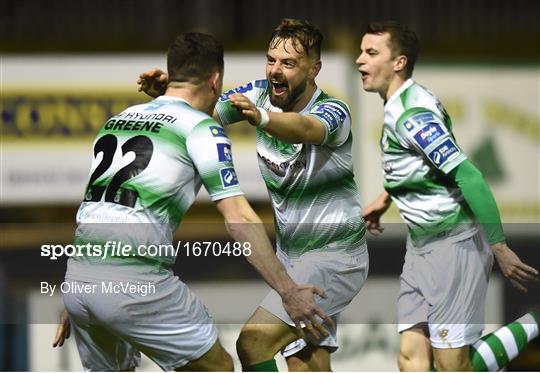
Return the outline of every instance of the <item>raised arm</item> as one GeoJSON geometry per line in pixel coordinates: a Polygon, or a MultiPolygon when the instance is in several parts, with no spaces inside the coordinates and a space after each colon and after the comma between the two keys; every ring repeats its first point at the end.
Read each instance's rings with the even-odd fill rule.
{"type": "Polygon", "coordinates": [[[286,143],[297,143],[338,146],[345,142],[349,135],[351,122],[349,113],[345,104],[336,100],[329,102],[324,102],[314,105],[307,113],[283,112],[272,112],[256,106],[249,98],[244,95],[238,93],[229,95],[230,104],[245,117],[251,125],[259,127],[273,136],[286,143]]]}
{"type": "Polygon", "coordinates": [[[142,91],[148,95],[155,98],[164,94],[167,88],[168,76],[166,72],[158,68],[154,68],[140,74],[137,82],[138,86],[138,91],[141,92],[142,91]]]}
{"type": "Polygon", "coordinates": [[[285,143],[306,143],[319,144],[323,142],[325,135],[325,131],[324,126],[321,121],[310,115],[303,115],[291,112],[287,113],[273,113],[259,108],[245,96],[241,94],[233,94],[229,96],[231,105],[241,112],[246,118],[251,125],[260,127],[273,136],[278,138],[285,143]]]}

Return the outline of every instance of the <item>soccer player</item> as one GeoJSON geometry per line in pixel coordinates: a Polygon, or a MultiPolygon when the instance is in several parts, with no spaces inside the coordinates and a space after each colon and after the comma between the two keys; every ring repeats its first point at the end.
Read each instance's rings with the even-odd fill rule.
{"type": "MultiPolygon", "coordinates": [[[[222,89],[223,67],[223,46],[211,36],[199,33],[185,33],[179,35],[170,46],[167,58],[169,80],[165,94],[148,103],[131,107],[109,119],[101,128],[94,143],[92,171],[83,201],[77,214],[76,244],[92,243],[92,247],[111,248],[110,241],[134,248],[171,244],[173,233],[203,184],[225,220],[228,231],[237,242],[251,244],[251,255],[246,254],[248,261],[280,296],[285,310],[294,321],[314,322],[327,317],[314,301],[314,294],[325,296],[318,288],[310,285],[296,285],[276,257],[259,218],[248,204],[239,187],[230,152],[231,144],[222,127],[210,117],[222,89]]],[[[64,301],[85,370],[115,371],[134,369],[142,351],[164,370],[233,370],[232,359],[219,343],[217,330],[204,305],[186,285],[173,275],[172,267],[176,258],[175,252],[151,256],[137,249],[126,253],[95,257],[90,254],[69,258],[66,279],[74,288],[81,289],[85,287],[96,290],[84,293],[72,292],[64,294],[64,301]],[[140,283],[152,284],[154,294],[137,294],[135,290],[140,283]],[[103,284],[130,289],[119,294],[105,294],[103,284]]],[[[68,316],[64,311],[53,345],[61,345],[70,332],[68,316]]]]}
{"type": "Polygon", "coordinates": [[[481,173],[466,157],[452,134],[452,122],[440,101],[429,91],[411,79],[419,48],[415,34],[395,22],[371,23],[361,41],[360,54],[356,61],[365,91],[378,93],[384,101],[384,120],[381,141],[384,183],[385,192],[363,210],[368,230],[376,234],[381,233],[380,218],[394,201],[409,229],[405,261],[400,280],[400,292],[397,305],[400,340],[399,366],[401,370],[431,370],[433,359],[438,370],[498,370],[515,357],[538,332],[539,312],[531,312],[510,325],[480,339],[484,324],[485,297],[494,254],[505,276],[519,289],[525,290],[525,282],[538,280],[538,271],[522,262],[506,244],[497,206],[489,187],[481,173]]]}
{"type": "MultiPolygon", "coordinates": [[[[271,36],[267,52],[266,79],[252,81],[221,96],[216,106],[214,118],[223,124],[230,124],[246,119],[255,126],[259,166],[270,196],[275,218],[277,254],[294,280],[314,284],[325,291],[328,299],[321,299],[316,303],[337,323],[340,314],[360,290],[367,276],[368,256],[365,240],[365,229],[357,189],[353,178],[351,120],[348,107],[344,102],[326,94],[316,85],[315,79],[321,68],[320,53],[322,36],[319,30],[306,21],[284,19],[271,36]]],[[[319,321],[315,323],[304,320],[303,325],[309,333],[300,340],[294,328],[295,323],[284,310],[275,291],[271,291],[244,326],[237,342],[237,350],[244,370],[277,371],[274,355],[281,350],[291,371],[330,371],[330,353],[337,349],[336,330],[332,328],[328,336],[318,332],[319,321]]],[[[158,87],[162,72],[154,70],[140,76],[143,89],[158,87]]]]}

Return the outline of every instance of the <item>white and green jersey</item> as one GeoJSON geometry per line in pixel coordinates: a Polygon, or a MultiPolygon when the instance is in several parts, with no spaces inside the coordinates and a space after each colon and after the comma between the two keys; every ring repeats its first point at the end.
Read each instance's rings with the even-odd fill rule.
{"type": "MultiPolygon", "coordinates": [[[[304,252],[313,250],[330,251],[357,251],[364,241],[365,229],[357,188],[353,178],[351,119],[348,107],[344,102],[332,97],[317,89],[310,101],[299,114],[311,115],[320,120],[326,131],[325,137],[321,145],[303,144],[287,144],[273,137],[265,131],[258,128],[256,133],[257,149],[260,170],[270,196],[274,213],[277,248],[291,257],[298,257],[304,252]]],[[[243,120],[243,116],[229,104],[229,94],[238,92],[243,94],[259,107],[272,112],[281,112],[282,110],[271,105],[267,80],[257,80],[228,92],[221,96],[216,107],[221,123],[225,125],[243,120]]]]}
{"type": "Polygon", "coordinates": [[[389,98],[385,105],[385,114],[381,140],[382,164],[385,188],[399,209],[401,216],[408,226],[410,235],[409,247],[426,246],[433,238],[450,236],[462,239],[475,233],[473,216],[455,182],[446,175],[467,158],[457,144],[452,132],[451,120],[441,103],[431,92],[409,79],[389,98]]]}
{"type": "Polygon", "coordinates": [[[77,213],[78,226],[75,237],[75,244],[109,245],[106,258],[91,255],[75,256],[69,261],[68,272],[69,278],[82,280],[89,279],[128,277],[144,278],[169,273],[177,256],[170,252],[155,255],[147,250],[148,245],[172,244],[172,236],[183,216],[193,202],[203,183],[213,201],[243,194],[240,189],[232,161],[231,144],[221,125],[214,121],[210,116],[192,108],[187,102],[177,97],[162,96],[148,103],[131,107],[109,119],[101,128],[93,144],[93,158],[90,176],[83,201],[77,213]],[[114,255],[111,242],[117,246],[130,245],[132,249],[129,255],[114,255]],[[144,251],[136,250],[141,245],[144,251]]]}

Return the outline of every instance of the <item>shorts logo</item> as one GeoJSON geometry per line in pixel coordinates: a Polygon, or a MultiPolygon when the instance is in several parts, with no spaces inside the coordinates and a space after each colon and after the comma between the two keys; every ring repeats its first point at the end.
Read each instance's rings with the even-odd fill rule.
{"type": "Polygon", "coordinates": [[[328,104],[322,104],[316,108],[316,109],[312,114],[317,116],[324,120],[329,126],[329,132],[332,133],[344,122],[347,116],[344,110],[337,106],[328,104]]]}
{"type": "Polygon", "coordinates": [[[223,187],[226,188],[238,185],[238,179],[235,171],[234,168],[230,167],[228,168],[224,168],[220,169],[220,176],[223,187]]]}
{"type": "Polygon", "coordinates": [[[440,329],[438,332],[439,337],[444,340],[448,337],[448,329],[440,329]]]}
{"type": "Polygon", "coordinates": [[[437,166],[441,166],[452,156],[459,153],[459,150],[452,140],[448,139],[438,146],[431,152],[430,152],[428,156],[433,162],[437,166]]]}
{"type": "Polygon", "coordinates": [[[217,146],[218,158],[220,162],[231,162],[232,160],[231,146],[228,144],[222,143],[218,143],[217,146]]]}
{"type": "Polygon", "coordinates": [[[225,133],[223,128],[218,126],[211,126],[209,127],[213,137],[227,137],[225,133]]]}
{"type": "Polygon", "coordinates": [[[438,124],[434,123],[430,123],[430,124],[424,127],[418,132],[413,136],[419,146],[424,149],[444,134],[444,130],[438,124]]]}

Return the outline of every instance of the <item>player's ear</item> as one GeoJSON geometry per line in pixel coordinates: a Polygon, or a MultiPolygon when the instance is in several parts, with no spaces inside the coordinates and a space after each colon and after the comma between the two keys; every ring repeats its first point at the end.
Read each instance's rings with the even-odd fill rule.
{"type": "Polygon", "coordinates": [[[315,79],[320,71],[322,66],[322,62],[319,60],[317,60],[312,66],[310,71],[309,78],[311,79],[315,79]]]}
{"type": "Polygon", "coordinates": [[[400,55],[395,59],[394,64],[394,71],[399,73],[400,72],[404,70],[408,62],[408,58],[404,55],[400,55]]]}
{"type": "Polygon", "coordinates": [[[213,72],[210,78],[210,84],[213,92],[219,95],[219,93],[220,95],[222,90],[223,72],[219,71],[214,71],[216,72],[213,72]]]}

